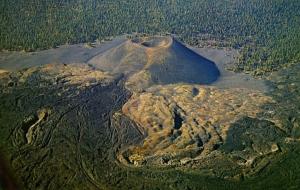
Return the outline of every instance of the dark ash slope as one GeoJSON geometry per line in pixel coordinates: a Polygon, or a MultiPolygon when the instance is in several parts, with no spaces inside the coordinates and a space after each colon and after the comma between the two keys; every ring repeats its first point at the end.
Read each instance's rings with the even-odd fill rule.
{"type": "Polygon", "coordinates": [[[101,70],[102,70],[117,74],[123,73],[129,78],[132,76],[141,74],[142,71],[148,77],[142,76],[137,76],[135,80],[146,80],[148,84],[170,84],[180,83],[201,84],[210,84],[218,79],[220,73],[215,63],[205,58],[184,46],[182,43],[171,37],[150,37],[138,39],[130,40],[106,52],[95,57],[87,63],[91,65],[101,70]]]}

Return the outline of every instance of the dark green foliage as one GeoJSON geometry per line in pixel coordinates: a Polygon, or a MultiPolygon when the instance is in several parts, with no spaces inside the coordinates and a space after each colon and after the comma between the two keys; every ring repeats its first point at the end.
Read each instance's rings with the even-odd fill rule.
{"type": "Polygon", "coordinates": [[[179,35],[186,43],[195,44],[203,34],[208,35],[209,39],[226,40],[234,47],[245,47],[240,61],[235,70],[242,70],[255,71],[255,75],[278,69],[283,65],[300,60],[300,40],[299,36],[300,24],[300,1],[296,0],[233,0],[229,1],[217,0],[150,0],[133,0],[129,1],[117,0],[59,0],[43,1],[31,0],[27,1],[13,0],[2,0],[0,7],[1,12],[0,33],[0,49],[30,51],[55,47],[62,44],[69,43],[90,42],[97,39],[102,40],[112,36],[135,32],[152,34],[165,33],[173,33],[179,35]]]}

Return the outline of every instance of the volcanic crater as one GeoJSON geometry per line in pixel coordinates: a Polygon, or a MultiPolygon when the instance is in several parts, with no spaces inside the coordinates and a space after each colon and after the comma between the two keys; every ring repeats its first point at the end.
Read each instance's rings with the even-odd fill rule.
{"type": "Polygon", "coordinates": [[[171,37],[146,37],[148,38],[143,38],[128,40],[116,47],[111,49],[105,53],[97,56],[90,60],[87,64],[99,69],[116,74],[124,74],[127,78],[127,86],[133,90],[143,90],[155,84],[174,84],[179,83],[202,84],[210,84],[217,80],[220,75],[220,72],[215,63],[203,57],[191,50],[175,39],[171,37]]]}

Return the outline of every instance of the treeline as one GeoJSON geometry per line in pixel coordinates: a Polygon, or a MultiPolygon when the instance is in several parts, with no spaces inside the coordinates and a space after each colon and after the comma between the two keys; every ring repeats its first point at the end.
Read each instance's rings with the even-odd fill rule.
{"type": "Polygon", "coordinates": [[[232,47],[238,48],[243,47],[242,56],[239,63],[235,69],[252,71],[256,74],[260,74],[277,69],[288,63],[300,61],[300,38],[299,34],[300,28],[300,0],[232,0],[228,1],[220,0],[132,0],[129,1],[119,0],[31,0],[24,1],[18,0],[2,0],[0,5],[1,11],[0,50],[20,50],[31,51],[51,48],[63,44],[69,44],[107,39],[107,37],[136,32],[149,34],[166,33],[178,34],[185,42],[192,44],[200,35],[207,34],[216,39],[229,41],[232,47]]]}

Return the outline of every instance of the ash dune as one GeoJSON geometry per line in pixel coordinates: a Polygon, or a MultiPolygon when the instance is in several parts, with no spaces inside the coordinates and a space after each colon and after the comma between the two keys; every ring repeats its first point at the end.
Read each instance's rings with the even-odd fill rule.
{"type": "Polygon", "coordinates": [[[83,44],[67,45],[63,45],[57,48],[40,51],[34,52],[14,52],[16,51],[10,52],[8,51],[0,52],[0,69],[3,69],[12,72],[32,67],[55,63],[60,64],[85,63],[93,57],[106,51],[124,42],[126,40],[121,36],[111,41],[107,41],[103,43],[99,44],[94,44],[93,48],[88,48],[83,44]]]}
{"type": "Polygon", "coordinates": [[[154,84],[172,84],[179,83],[202,84],[209,84],[217,80],[220,75],[220,73],[215,63],[201,56],[188,48],[172,37],[146,37],[143,38],[128,40],[122,44],[106,52],[95,57],[88,62],[88,64],[93,66],[98,69],[110,72],[114,74],[118,74],[123,73],[128,78],[127,82],[127,86],[135,88],[139,88],[143,89],[154,84]]]}

